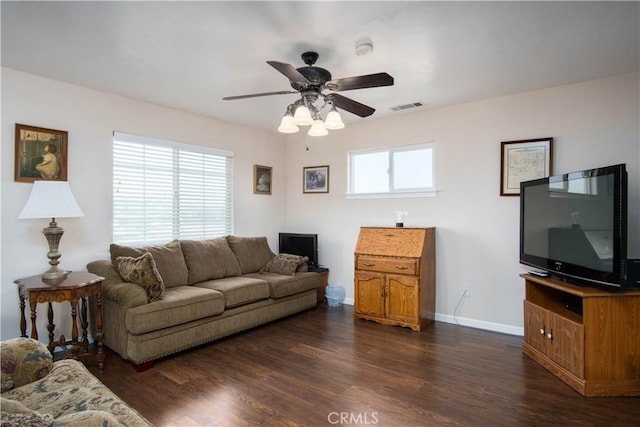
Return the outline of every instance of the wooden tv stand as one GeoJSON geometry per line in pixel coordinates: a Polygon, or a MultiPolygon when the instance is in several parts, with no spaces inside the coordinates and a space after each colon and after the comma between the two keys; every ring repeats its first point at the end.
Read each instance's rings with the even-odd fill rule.
{"type": "Polygon", "coordinates": [[[640,396],[640,291],[611,291],[572,284],[550,278],[539,277],[529,274],[521,274],[525,280],[526,294],[524,304],[524,337],[523,352],[584,396],[640,396]]]}

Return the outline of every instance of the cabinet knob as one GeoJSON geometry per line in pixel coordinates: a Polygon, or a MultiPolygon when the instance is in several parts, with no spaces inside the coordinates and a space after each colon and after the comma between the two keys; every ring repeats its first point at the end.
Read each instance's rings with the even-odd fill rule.
{"type": "Polygon", "coordinates": [[[553,338],[553,336],[551,332],[550,331],[547,335],[547,338],[550,340],[554,339],[553,338]]]}
{"type": "Polygon", "coordinates": [[[545,335],[545,331],[544,328],[541,328],[540,331],[540,335],[545,335]]]}

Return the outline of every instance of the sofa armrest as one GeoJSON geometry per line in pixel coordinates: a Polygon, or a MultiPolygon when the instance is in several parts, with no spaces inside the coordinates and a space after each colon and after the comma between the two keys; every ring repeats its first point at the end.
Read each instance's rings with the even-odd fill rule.
{"type": "Polygon", "coordinates": [[[124,309],[135,307],[147,304],[147,295],[144,288],[135,284],[124,282],[122,280],[110,261],[106,260],[93,261],[87,264],[87,270],[92,273],[106,278],[102,283],[103,298],[111,300],[115,302],[124,309]]]}
{"type": "Polygon", "coordinates": [[[34,339],[20,337],[0,342],[1,377],[1,392],[3,392],[22,386],[43,378],[49,374],[53,365],[53,358],[46,345],[34,339]]]}

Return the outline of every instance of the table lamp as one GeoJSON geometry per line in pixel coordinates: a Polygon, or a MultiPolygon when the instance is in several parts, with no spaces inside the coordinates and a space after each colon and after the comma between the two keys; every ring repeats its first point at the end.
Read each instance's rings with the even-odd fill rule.
{"type": "Polygon", "coordinates": [[[58,265],[61,254],[58,249],[60,240],[63,234],[63,229],[57,226],[55,218],[76,217],[84,216],[75,199],[66,181],[35,181],[28,200],[18,218],[22,219],[51,218],[50,225],[42,230],[48,242],[49,248],[48,256],[51,267],[42,276],[43,281],[53,283],[61,283],[67,276],[68,272],[60,269],[58,265]]]}

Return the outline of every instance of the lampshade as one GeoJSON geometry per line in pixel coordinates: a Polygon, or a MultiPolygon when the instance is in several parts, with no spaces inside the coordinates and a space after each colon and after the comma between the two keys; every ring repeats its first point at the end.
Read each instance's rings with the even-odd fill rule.
{"type": "Polygon", "coordinates": [[[295,133],[299,131],[299,127],[295,124],[293,116],[290,114],[285,114],[283,117],[279,127],[278,126],[278,131],[282,133],[295,133]]]}
{"type": "Polygon", "coordinates": [[[51,218],[80,217],[84,216],[73,195],[67,181],[43,181],[34,181],[29,199],[18,217],[19,219],[38,218],[51,218]]]}
{"type": "Polygon", "coordinates": [[[327,115],[324,124],[325,129],[334,130],[343,129],[345,126],[338,111],[333,107],[327,115]]]}
{"type": "Polygon", "coordinates": [[[295,124],[299,126],[307,126],[313,124],[313,119],[311,115],[310,111],[307,107],[303,105],[299,105],[296,109],[293,118],[295,124]]]}
{"type": "Polygon", "coordinates": [[[324,136],[328,134],[328,130],[325,127],[323,122],[319,119],[315,119],[314,121],[313,119],[312,125],[308,132],[308,135],[313,136],[324,136]]]}

